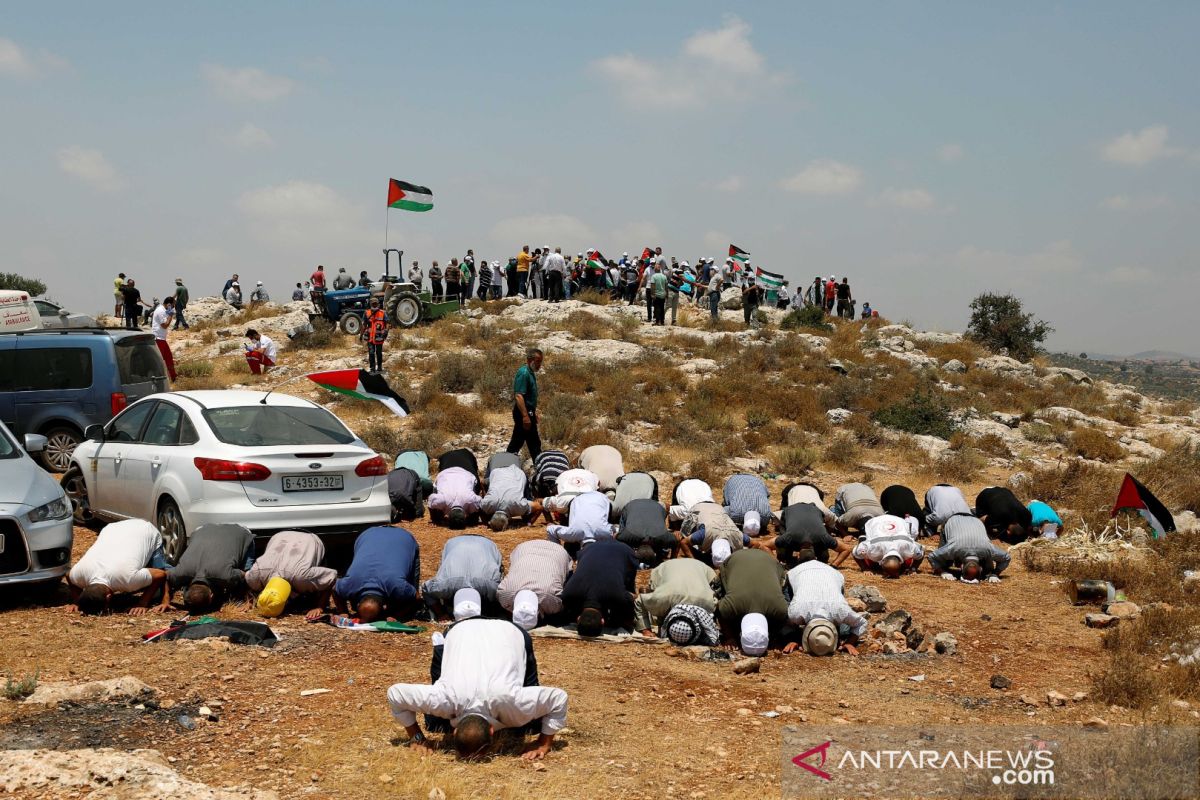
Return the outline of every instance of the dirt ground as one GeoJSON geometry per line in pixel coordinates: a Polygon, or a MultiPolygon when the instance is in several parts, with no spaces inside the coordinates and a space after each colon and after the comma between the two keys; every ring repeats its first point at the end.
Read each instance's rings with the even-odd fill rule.
{"type": "MultiPolygon", "coordinates": [[[[1083,700],[1052,709],[1044,700],[1051,689],[1070,697],[1089,688],[1088,673],[1101,659],[1100,632],[1089,629],[1050,575],[1027,572],[1015,562],[1000,585],[949,583],[927,573],[891,581],[846,568],[847,587],[860,583],[878,586],[890,609],[906,608],[926,633],[949,631],[959,640],[957,655],[915,654],[821,658],[770,653],[759,674],[735,675],[729,665],[671,657],[669,646],[534,639],[543,684],[564,687],[570,695],[568,726],[544,764],[522,762],[509,751],[481,764],[461,764],[446,752],[420,758],[401,745],[402,730],[392,722],[385,703],[385,689],[394,682],[428,682],[431,626],[419,635],[357,633],[306,623],[298,613],[271,622],[282,641],[273,649],[234,646],[224,642],[140,643],[140,636],[168,619],[162,616],[83,618],[66,614],[62,590],[47,607],[17,595],[0,596],[0,672],[19,676],[39,670],[41,681],[79,682],[130,674],[158,689],[161,708],[138,710],[116,706],[32,707],[0,700],[0,745],[6,748],[148,747],[161,750],[181,773],[216,786],[247,784],[288,797],[438,797],[437,788],[448,797],[591,797],[603,791],[630,798],[762,797],[780,791],[782,727],[807,723],[951,723],[1080,722],[1099,715],[1112,724],[1135,721],[1133,713],[1083,700]],[[219,718],[187,730],[177,720],[208,704],[219,718]],[[989,687],[996,673],[1012,679],[1005,692],[989,687]],[[301,690],[327,688],[326,694],[301,698],[301,690]],[[1022,695],[1038,700],[1036,708],[1022,703],[1022,695]]],[[[423,576],[433,575],[448,531],[422,520],[408,525],[421,543],[423,576]]],[[[496,538],[506,556],[520,541],[545,534],[539,527],[512,530],[496,538]]],[[[76,530],[75,559],[95,540],[92,531],[76,530]]],[[[249,616],[229,605],[224,617],[249,616]]]]}

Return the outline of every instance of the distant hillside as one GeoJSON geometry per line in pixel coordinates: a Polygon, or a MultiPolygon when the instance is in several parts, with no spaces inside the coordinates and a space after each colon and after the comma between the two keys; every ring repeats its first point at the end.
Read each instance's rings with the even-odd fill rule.
{"type": "Polygon", "coordinates": [[[1172,362],[1187,361],[1193,361],[1200,362],[1200,357],[1188,355],[1174,351],[1156,350],[1149,350],[1125,356],[1096,353],[1088,353],[1089,360],[1106,361],[1172,362]]]}
{"type": "Polygon", "coordinates": [[[1184,399],[1194,401],[1200,399],[1200,359],[1190,360],[1185,356],[1164,351],[1147,351],[1141,354],[1124,358],[1090,354],[1086,360],[1066,353],[1049,354],[1049,359],[1055,365],[1082,370],[1093,378],[1131,385],[1144,394],[1170,399],[1184,399]]]}

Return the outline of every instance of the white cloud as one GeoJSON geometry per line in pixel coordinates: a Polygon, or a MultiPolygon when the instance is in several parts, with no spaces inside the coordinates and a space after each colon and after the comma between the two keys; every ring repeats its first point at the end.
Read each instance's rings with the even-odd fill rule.
{"type": "Polygon", "coordinates": [[[1148,268],[1137,266],[1120,266],[1105,273],[1100,277],[1105,283],[1124,284],[1141,283],[1154,278],[1154,272],[1148,268]]]}
{"type": "Polygon", "coordinates": [[[1169,131],[1165,125],[1156,125],[1144,128],[1137,132],[1130,132],[1117,137],[1105,144],[1102,149],[1103,158],[1110,162],[1134,166],[1140,166],[1157,159],[1180,154],[1181,150],[1167,146],[1169,131]]]}
{"type": "Polygon", "coordinates": [[[532,249],[544,245],[578,251],[590,247],[599,247],[595,232],[585,223],[576,217],[565,214],[533,214],[499,220],[492,228],[491,237],[497,244],[512,249],[513,253],[527,243],[532,249]]]}
{"type": "Polygon", "coordinates": [[[648,221],[640,221],[638,222],[631,222],[614,229],[609,240],[624,250],[628,249],[632,254],[635,248],[639,254],[643,247],[660,245],[663,240],[663,235],[657,225],[648,221]]]}
{"type": "Polygon", "coordinates": [[[1144,211],[1151,210],[1168,205],[1169,201],[1167,197],[1162,195],[1144,196],[1135,196],[1120,194],[1104,198],[1099,205],[1104,208],[1115,211],[1144,211]]]}
{"type": "Polygon", "coordinates": [[[946,163],[951,163],[959,161],[965,154],[964,148],[960,144],[954,143],[948,143],[939,148],[938,152],[938,156],[940,160],[946,163]]]}
{"type": "Polygon", "coordinates": [[[292,181],[245,192],[236,200],[236,207],[248,223],[250,231],[257,239],[279,247],[313,250],[345,248],[349,246],[362,246],[379,239],[379,234],[366,224],[366,208],[350,202],[333,189],[322,184],[300,180],[292,181]]]}
{"type": "Polygon", "coordinates": [[[46,50],[41,50],[32,55],[11,39],[0,37],[0,75],[15,77],[32,77],[47,71],[65,69],[70,66],[66,60],[46,50]]]}
{"type": "Polygon", "coordinates": [[[1082,257],[1069,240],[1060,240],[1049,244],[1039,250],[1027,253],[1018,253],[988,250],[969,245],[952,254],[948,260],[951,266],[994,275],[1020,273],[1042,275],[1079,272],[1083,264],[1082,257]]]}
{"type": "Polygon", "coordinates": [[[769,71],[764,58],[749,41],[751,26],[739,18],[730,15],[719,29],[698,32],[685,40],[679,53],[672,57],[652,61],[630,53],[608,56],[593,62],[592,70],[613,86],[623,101],[632,106],[659,109],[673,109],[702,107],[711,103],[738,100],[754,94],[763,88],[784,83],[786,75],[769,71]]]}
{"type": "Polygon", "coordinates": [[[178,266],[195,267],[215,266],[227,262],[228,258],[223,250],[213,247],[193,247],[178,252],[171,259],[171,263],[178,266]]]}
{"type": "Polygon", "coordinates": [[[797,174],[781,181],[780,187],[787,191],[818,195],[833,195],[853,193],[862,183],[862,174],[860,169],[855,166],[832,160],[823,159],[813,161],[797,174]]]}
{"type": "Polygon", "coordinates": [[[714,183],[714,188],[723,192],[738,192],[743,188],[744,182],[742,177],[738,175],[731,175],[714,183]]]}
{"type": "Polygon", "coordinates": [[[924,211],[933,209],[935,205],[935,198],[931,193],[924,189],[919,188],[903,189],[885,188],[877,197],[875,202],[881,205],[885,205],[907,210],[924,211]]]}
{"type": "Polygon", "coordinates": [[[58,150],[57,157],[59,167],[65,173],[81,180],[99,190],[109,192],[119,191],[125,184],[124,178],[99,150],[74,145],[58,150]]]}
{"type": "Polygon", "coordinates": [[[236,102],[264,102],[276,100],[286,96],[294,90],[296,84],[291,79],[281,76],[272,75],[258,68],[252,67],[234,68],[216,64],[206,64],[201,66],[201,74],[216,94],[223,99],[236,102]]]}
{"type": "Polygon", "coordinates": [[[264,147],[269,147],[274,144],[273,139],[267,131],[251,123],[247,122],[235,133],[228,138],[228,142],[237,149],[248,150],[264,147]]]}

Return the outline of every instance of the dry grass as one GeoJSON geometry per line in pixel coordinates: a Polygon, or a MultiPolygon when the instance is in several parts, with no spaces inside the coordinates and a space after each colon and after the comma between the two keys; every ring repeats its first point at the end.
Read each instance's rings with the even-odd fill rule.
{"type": "Polygon", "coordinates": [[[606,306],[613,302],[611,295],[607,292],[600,291],[593,288],[589,288],[572,295],[572,299],[586,304],[602,306],[606,306]]]}
{"type": "Polygon", "coordinates": [[[1138,471],[1139,479],[1146,485],[1170,508],[1188,510],[1200,514],[1200,447],[1183,444],[1177,444],[1161,456],[1143,465],[1138,471]]]}
{"type": "Polygon", "coordinates": [[[857,464],[862,455],[862,449],[853,433],[847,432],[839,432],[830,439],[823,452],[822,459],[825,463],[840,467],[850,467],[857,464]]]}
{"type": "Polygon", "coordinates": [[[1054,466],[1035,465],[1021,469],[1021,477],[1014,489],[1018,495],[1030,500],[1036,499],[1044,501],[1059,510],[1061,515],[1063,509],[1073,509],[1087,526],[1101,530],[1109,520],[1111,505],[1119,487],[1120,473],[1113,469],[1078,459],[1072,458],[1054,466]]]}
{"type": "Polygon", "coordinates": [[[1006,459],[1011,458],[1013,454],[1006,439],[998,434],[990,433],[977,436],[971,436],[961,431],[953,433],[950,439],[951,447],[956,449],[973,448],[986,456],[1006,459]]]}
{"type": "Polygon", "coordinates": [[[785,446],[777,449],[771,461],[780,474],[796,477],[808,474],[820,459],[822,454],[816,448],[801,446],[785,446]]]}
{"type": "Polygon", "coordinates": [[[1071,433],[1067,445],[1070,452],[1083,457],[1108,463],[1121,460],[1125,455],[1125,451],[1117,441],[1102,431],[1092,428],[1078,428],[1071,433]]]}
{"type": "Polygon", "coordinates": [[[229,315],[201,320],[191,324],[191,330],[206,332],[229,328],[238,328],[256,319],[278,316],[285,311],[282,307],[273,303],[261,303],[253,305],[248,305],[241,310],[229,315]]]}

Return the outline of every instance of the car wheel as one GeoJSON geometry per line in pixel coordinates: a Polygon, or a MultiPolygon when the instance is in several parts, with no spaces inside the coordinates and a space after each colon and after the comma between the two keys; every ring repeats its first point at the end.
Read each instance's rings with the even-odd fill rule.
{"type": "Polygon", "coordinates": [[[160,501],[157,516],[157,526],[161,535],[164,553],[167,561],[173,565],[177,564],[186,547],[187,541],[187,535],[183,519],[178,506],[171,498],[167,497],[160,501]]]}
{"type": "Polygon", "coordinates": [[[99,523],[91,508],[85,479],[81,469],[77,466],[72,466],[67,470],[60,483],[72,505],[74,520],[76,524],[92,527],[99,523]]]}
{"type": "Polygon", "coordinates": [[[40,463],[50,472],[61,474],[67,472],[71,467],[71,460],[74,450],[82,439],[81,434],[73,428],[67,427],[56,427],[43,432],[47,439],[47,443],[44,449],[38,456],[40,463]]]}

